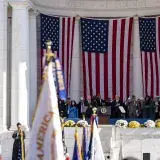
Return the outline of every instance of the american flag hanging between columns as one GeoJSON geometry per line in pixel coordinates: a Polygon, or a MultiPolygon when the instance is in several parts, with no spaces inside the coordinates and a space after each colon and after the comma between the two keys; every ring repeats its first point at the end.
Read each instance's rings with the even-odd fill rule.
{"type": "Polygon", "coordinates": [[[123,101],[130,95],[132,90],[131,77],[132,73],[131,68],[131,46],[132,34],[133,18],[117,19],[105,20],[82,18],[81,21],[82,50],[83,72],[83,84],[84,96],[86,99],[87,95],[94,95],[101,94],[102,98],[107,99],[108,97],[113,98],[117,95],[119,95],[123,101]]]}
{"type": "Polygon", "coordinates": [[[152,97],[154,97],[160,95],[160,17],[155,17],[157,18],[140,18],[139,21],[140,39],[141,56],[142,64],[143,85],[144,90],[144,94],[145,96],[148,95],[152,97]]]}
{"type": "Polygon", "coordinates": [[[45,56],[44,56],[46,52],[46,42],[49,38],[53,43],[52,48],[52,50],[58,57],[59,58],[63,69],[65,81],[65,84],[68,95],[69,97],[70,89],[71,73],[72,61],[73,43],[74,37],[75,21],[75,17],[55,17],[42,14],[41,15],[41,73],[43,73],[43,71],[45,63],[45,56]]]}

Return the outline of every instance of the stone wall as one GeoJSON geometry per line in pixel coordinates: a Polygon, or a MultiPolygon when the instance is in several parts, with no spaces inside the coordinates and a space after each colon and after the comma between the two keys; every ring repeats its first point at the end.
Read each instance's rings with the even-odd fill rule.
{"type": "MultiPolygon", "coordinates": [[[[4,160],[11,160],[12,154],[12,148],[14,140],[13,141],[12,136],[13,132],[8,131],[8,132],[0,134],[0,141],[1,149],[0,149],[2,153],[4,160]]],[[[110,126],[108,127],[104,126],[100,126],[99,131],[100,137],[102,142],[103,150],[105,154],[106,155],[110,155],[110,149],[112,141],[111,137],[113,137],[114,136],[112,131],[113,129],[114,128],[110,126]]],[[[74,136],[75,128],[65,128],[65,140],[68,150],[70,156],[71,158],[73,154],[74,142],[74,136]]],[[[28,144],[30,136],[28,132],[25,140],[26,150],[26,154],[28,150],[28,144]]],[[[82,137],[82,128],[78,128],[78,130],[80,141],[81,143],[82,137]]]]}
{"type": "MultiPolygon", "coordinates": [[[[159,148],[160,144],[160,130],[155,128],[151,129],[146,128],[132,129],[126,128],[128,129],[120,129],[116,128],[113,126],[99,126],[99,132],[103,150],[107,160],[109,160],[108,156],[110,156],[110,160],[118,160],[122,160],[122,158],[133,157],[137,159],[138,160],[143,160],[143,153],[150,153],[150,160],[159,160],[160,156],[160,152],[159,148]]],[[[0,136],[0,143],[1,147],[0,149],[2,154],[4,158],[4,160],[10,160],[12,155],[12,147],[13,145],[12,132],[7,131],[9,132],[1,133],[0,136]]],[[[68,150],[71,158],[73,154],[74,142],[74,136],[75,128],[65,128],[65,140],[68,150]]],[[[25,141],[26,147],[26,152],[28,151],[29,133],[27,133],[27,136],[25,141]]],[[[78,128],[79,138],[80,138],[80,142],[81,144],[82,136],[82,128],[78,128]]]]}
{"type": "Polygon", "coordinates": [[[131,129],[127,128],[129,129],[116,129],[116,136],[121,138],[120,139],[122,147],[122,153],[123,157],[133,157],[138,159],[139,160],[143,160],[143,154],[146,153],[150,153],[150,160],[158,160],[160,157],[160,152],[159,148],[160,144],[160,130],[156,128],[145,128],[135,129],[131,129]]]}
{"type": "MultiPolygon", "coordinates": [[[[159,148],[160,144],[160,130],[155,128],[151,129],[146,128],[132,129],[120,129],[116,128],[113,126],[99,126],[99,132],[103,150],[107,160],[107,156],[110,156],[110,160],[122,160],[122,158],[133,157],[137,159],[138,160],[143,160],[143,153],[150,153],[150,160],[159,160],[160,156],[160,152],[159,148]]],[[[12,155],[12,147],[13,145],[12,132],[7,131],[9,132],[1,133],[0,136],[0,141],[1,149],[0,149],[4,158],[4,160],[10,160],[12,155]]],[[[65,128],[65,140],[68,150],[70,157],[72,157],[74,144],[74,136],[75,128],[65,128]]],[[[27,132],[27,136],[25,141],[26,147],[26,153],[28,150],[28,144],[30,135],[27,132]]],[[[82,128],[78,128],[79,138],[80,136],[80,143],[82,139],[82,128]]]]}

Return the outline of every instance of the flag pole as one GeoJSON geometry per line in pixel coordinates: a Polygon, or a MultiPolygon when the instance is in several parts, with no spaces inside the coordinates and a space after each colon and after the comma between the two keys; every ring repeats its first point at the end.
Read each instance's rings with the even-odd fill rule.
{"type": "Polygon", "coordinates": [[[23,138],[23,132],[21,131],[20,139],[21,141],[21,154],[22,160],[25,160],[24,145],[23,138]]]}
{"type": "MultiPolygon", "coordinates": [[[[52,53],[51,49],[52,43],[52,41],[48,40],[46,42],[46,49],[47,51],[45,55],[46,57],[47,65],[48,67],[48,65],[52,60],[54,57],[55,59],[55,55],[56,54],[52,53]]],[[[32,123],[33,125],[34,117],[35,117],[38,106],[42,91],[44,82],[47,76],[47,69],[44,74],[43,72],[43,74],[42,79],[43,77],[43,82],[40,88],[40,90],[37,102],[36,106],[35,111],[32,117],[32,123]]]]}

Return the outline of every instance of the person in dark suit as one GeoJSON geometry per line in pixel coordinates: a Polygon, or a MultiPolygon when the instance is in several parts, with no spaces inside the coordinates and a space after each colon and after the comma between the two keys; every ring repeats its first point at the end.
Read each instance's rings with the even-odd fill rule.
{"type": "Polygon", "coordinates": [[[122,101],[121,101],[119,96],[117,94],[115,97],[115,100],[113,100],[111,107],[112,118],[120,118],[121,117],[121,113],[119,109],[119,106],[123,106],[123,105],[122,101]]]}
{"type": "Polygon", "coordinates": [[[105,103],[106,106],[111,106],[112,105],[112,101],[111,98],[108,98],[105,103]]]}
{"type": "Polygon", "coordinates": [[[92,99],[92,106],[97,108],[98,107],[97,96],[94,95],[92,99]]]}
{"type": "Polygon", "coordinates": [[[83,118],[83,115],[87,114],[86,113],[85,106],[86,104],[83,97],[81,97],[80,100],[79,104],[77,105],[78,109],[79,118],[83,118]]]}
{"type": "Polygon", "coordinates": [[[67,118],[69,113],[68,112],[69,105],[70,107],[71,105],[71,98],[70,100],[69,96],[64,104],[66,116],[67,118]]]}
{"type": "Polygon", "coordinates": [[[101,95],[99,93],[97,96],[97,100],[98,106],[104,106],[102,105],[106,102],[101,98],[101,95]]]}
{"type": "Polygon", "coordinates": [[[60,117],[64,118],[65,116],[66,118],[67,112],[66,111],[65,104],[64,100],[59,99],[58,101],[59,111],[60,117]]]}
{"type": "Polygon", "coordinates": [[[87,101],[85,101],[85,106],[89,106],[88,107],[86,111],[86,117],[89,119],[92,115],[93,103],[91,99],[91,98],[90,94],[87,98],[87,101]]]}

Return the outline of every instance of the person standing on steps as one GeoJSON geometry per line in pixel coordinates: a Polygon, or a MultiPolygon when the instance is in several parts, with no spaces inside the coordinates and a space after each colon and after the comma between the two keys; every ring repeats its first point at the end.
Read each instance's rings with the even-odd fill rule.
{"type": "Polygon", "coordinates": [[[14,132],[12,136],[13,140],[14,138],[13,149],[12,156],[12,160],[25,160],[25,145],[24,141],[25,137],[25,133],[22,129],[22,125],[19,123],[17,123],[17,130],[15,131],[14,132]]]}

